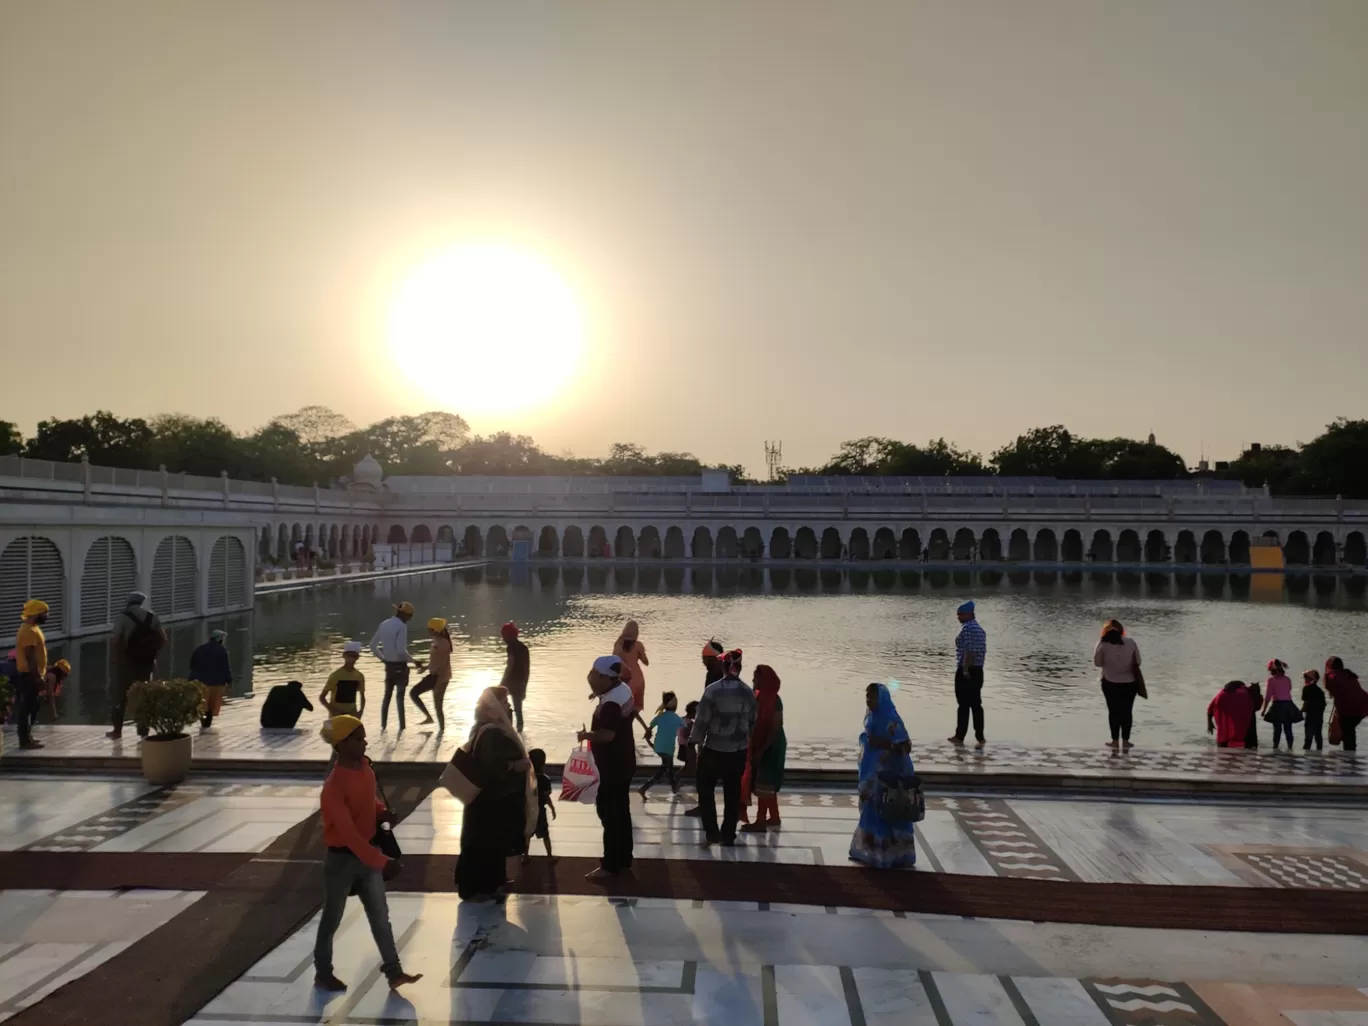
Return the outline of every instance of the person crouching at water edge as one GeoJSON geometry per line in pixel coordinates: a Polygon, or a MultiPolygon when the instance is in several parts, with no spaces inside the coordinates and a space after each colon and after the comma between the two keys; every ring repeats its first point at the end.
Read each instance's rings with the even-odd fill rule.
{"type": "Polygon", "coordinates": [[[390,923],[385,886],[386,875],[393,875],[400,867],[370,843],[383,816],[392,818],[378,798],[376,777],[364,755],[367,747],[365,727],[356,717],[345,715],[332,717],[323,727],[320,735],[334,749],[335,763],[322,788],[321,805],[324,840],[327,846],[324,868],[325,895],[314,951],[315,987],[328,991],[344,991],[347,985],[333,973],[333,938],[342,920],[349,895],[355,892],[359,897],[382,960],[381,969],[392,989],[418,981],[422,976],[404,973],[390,923]]]}
{"type": "Polygon", "coordinates": [[[599,772],[600,782],[595,803],[603,834],[603,854],[600,867],[587,875],[588,879],[599,880],[630,872],[633,864],[633,844],[630,793],[631,783],[636,765],[632,726],[632,699],[630,687],[621,680],[623,668],[620,659],[610,655],[597,658],[588,674],[588,684],[598,701],[589,730],[581,729],[576,736],[579,741],[588,741],[599,772]]]}
{"type": "Polygon", "coordinates": [[[421,694],[432,691],[439,735],[445,731],[444,695],[451,678],[451,660],[453,645],[445,618],[433,617],[426,624],[432,638],[427,673],[414,688],[411,694],[412,701],[423,714],[425,724],[432,724],[433,718],[421,700],[421,694]]]}
{"type": "Polygon", "coordinates": [[[1218,748],[1244,748],[1249,731],[1254,721],[1255,707],[1254,701],[1245,683],[1237,679],[1227,683],[1209,704],[1207,715],[1207,731],[1215,734],[1218,748]]]}

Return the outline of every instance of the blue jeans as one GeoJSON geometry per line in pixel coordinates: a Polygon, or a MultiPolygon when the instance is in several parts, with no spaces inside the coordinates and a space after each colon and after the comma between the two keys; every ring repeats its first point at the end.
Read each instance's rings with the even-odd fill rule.
{"type": "Polygon", "coordinates": [[[315,972],[322,977],[333,973],[333,938],[343,918],[347,900],[355,886],[382,960],[381,970],[389,980],[403,973],[389,918],[384,880],[381,871],[370,868],[348,851],[344,853],[329,848],[324,863],[325,897],[314,952],[315,972]]]}
{"type": "Polygon", "coordinates": [[[1277,747],[1284,732],[1286,735],[1287,744],[1290,749],[1293,745],[1292,723],[1274,722],[1274,746],[1277,747]]]}

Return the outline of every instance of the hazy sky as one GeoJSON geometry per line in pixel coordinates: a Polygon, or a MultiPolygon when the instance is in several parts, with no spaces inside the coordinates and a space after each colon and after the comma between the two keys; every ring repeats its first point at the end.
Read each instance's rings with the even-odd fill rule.
{"type": "Polygon", "coordinates": [[[0,349],[33,352],[41,374],[5,375],[0,414],[30,431],[38,419],[108,408],[127,416],[180,409],[247,429],[307,403],[329,404],[361,422],[434,405],[390,360],[385,317],[395,285],[430,252],[479,240],[524,248],[558,269],[579,296],[587,328],[585,361],[566,393],[538,410],[470,417],[476,430],[523,430],[551,449],[594,455],[619,438],[761,469],[763,438],[782,438],[788,464],[819,462],[843,439],[877,433],[918,441],[940,435],[985,452],[1029,427],[1061,421],[1080,434],[1156,434],[1189,458],[1229,456],[1245,440],[1306,441],[1335,415],[1368,416],[1368,1],[1356,0],[955,0],[834,3],[830,0],[459,2],[20,0],[0,4],[0,349]]]}

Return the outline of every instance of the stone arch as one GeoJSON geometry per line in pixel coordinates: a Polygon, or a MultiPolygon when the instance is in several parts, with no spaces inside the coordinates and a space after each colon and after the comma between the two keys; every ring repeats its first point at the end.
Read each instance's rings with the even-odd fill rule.
{"type": "Polygon", "coordinates": [[[492,558],[502,558],[509,556],[510,546],[510,540],[504,527],[500,525],[494,525],[487,531],[485,541],[485,554],[492,558]]]}
{"type": "Polygon", "coordinates": [[[840,532],[836,527],[826,527],[822,533],[820,545],[820,558],[826,560],[841,559],[843,543],[840,532]]]}
{"type": "Polygon", "coordinates": [[[136,554],[130,542],[123,537],[107,536],[96,539],[86,552],[80,588],[80,624],[82,628],[98,628],[110,625],[115,615],[123,606],[127,594],[139,587],[136,554]]]}
{"type": "Polygon", "coordinates": [[[530,527],[521,524],[514,527],[510,537],[511,542],[523,541],[531,544],[533,540],[533,533],[530,527]]]}
{"type": "Polygon", "coordinates": [[[1037,532],[1033,548],[1033,556],[1036,562],[1055,562],[1059,560],[1059,543],[1053,529],[1045,528],[1037,532]]]}
{"type": "Polygon", "coordinates": [[[304,542],[305,553],[311,554],[315,552],[316,548],[315,529],[315,525],[311,523],[305,527],[304,542]]]}
{"type": "Polygon", "coordinates": [[[1295,530],[1288,534],[1284,547],[1284,558],[1287,565],[1307,565],[1311,558],[1311,547],[1305,531],[1295,530]]]}
{"type": "Polygon", "coordinates": [[[1236,530],[1231,536],[1228,553],[1228,563],[1238,565],[1249,565],[1251,560],[1250,553],[1251,542],[1248,532],[1241,530],[1236,530]]]}
{"type": "Polygon", "coordinates": [[[1112,537],[1109,531],[1105,529],[1094,530],[1089,549],[1089,557],[1093,563],[1111,563],[1115,561],[1115,548],[1112,537]]]}
{"type": "Polygon", "coordinates": [[[430,529],[427,525],[421,524],[415,526],[409,539],[410,542],[418,544],[429,544],[434,540],[430,529]]]}
{"type": "Polygon", "coordinates": [[[929,535],[928,545],[930,558],[936,560],[945,560],[949,558],[951,553],[951,545],[947,531],[942,528],[934,528],[929,535]]]}
{"type": "Polygon", "coordinates": [[[793,553],[792,542],[788,530],[783,527],[775,527],[771,534],[769,552],[772,559],[790,559],[793,553]]]}
{"type": "Polygon", "coordinates": [[[636,554],[636,539],[633,531],[629,526],[623,525],[618,528],[614,541],[614,555],[618,558],[634,558],[636,554]]]}
{"type": "Polygon", "coordinates": [[[712,533],[707,527],[698,526],[693,533],[691,544],[691,554],[694,559],[712,559],[714,554],[714,547],[712,533]]]}
{"type": "Polygon", "coordinates": [[[793,552],[796,559],[816,559],[818,554],[818,546],[816,534],[812,528],[804,526],[799,528],[796,533],[794,539],[793,552]]]}
{"type": "Polygon", "coordinates": [[[637,543],[637,555],[644,559],[660,559],[662,554],[662,544],[658,529],[654,526],[647,526],[642,528],[637,543]]]}
{"type": "Polygon", "coordinates": [[[745,529],[741,539],[741,552],[745,559],[758,559],[764,557],[765,549],[764,537],[758,527],[750,526],[745,529]]]}
{"type": "Polygon", "coordinates": [[[987,561],[1000,562],[1003,558],[1002,542],[998,531],[993,528],[989,528],[984,531],[979,543],[980,559],[987,561]]]}
{"type": "Polygon", "coordinates": [[[265,561],[271,557],[272,533],[269,526],[262,526],[258,535],[257,554],[259,561],[265,561]]]}
{"type": "Polygon", "coordinates": [[[1138,563],[1144,560],[1144,547],[1141,541],[1138,531],[1131,529],[1124,529],[1119,534],[1116,547],[1116,558],[1118,562],[1127,563],[1138,563]]]}
{"type": "Polygon", "coordinates": [[[408,541],[408,536],[406,531],[400,524],[391,525],[387,533],[386,544],[406,544],[408,541]]]}
{"type": "Polygon", "coordinates": [[[454,541],[454,530],[452,526],[448,525],[440,525],[435,537],[437,542],[442,543],[449,543],[454,541]]]}
{"type": "Polygon", "coordinates": [[[475,525],[469,525],[463,535],[463,548],[467,555],[474,557],[482,556],[484,552],[484,540],[483,535],[479,527],[475,525]]]}
{"type": "Polygon", "coordinates": [[[547,525],[540,530],[536,548],[536,555],[541,558],[556,558],[559,553],[559,541],[556,530],[553,526],[547,525]]]}
{"type": "Polygon", "coordinates": [[[198,610],[198,575],[196,554],[191,540],[184,536],[175,535],[162,538],[155,552],[152,569],[150,597],[151,609],[161,616],[194,615],[198,610]]]}
{"type": "Polygon", "coordinates": [[[596,525],[591,527],[588,539],[588,548],[587,555],[591,558],[603,558],[610,555],[606,530],[601,526],[596,525]]]}
{"type": "Polygon", "coordinates": [[[898,547],[897,540],[892,529],[887,527],[883,527],[876,530],[871,548],[871,557],[876,560],[888,560],[895,559],[898,554],[898,547]]]}
{"type": "Polygon", "coordinates": [[[867,561],[871,556],[871,547],[867,529],[858,526],[851,531],[848,544],[850,558],[854,560],[867,561]]]}
{"type": "Polygon", "coordinates": [[[1144,562],[1155,563],[1167,562],[1169,557],[1169,547],[1163,532],[1158,530],[1152,530],[1148,533],[1144,546],[1144,562]]]}
{"type": "Polygon", "coordinates": [[[1070,528],[1066,530],[1060,543],[1060,557],[1062,562],[1082,562],[1084,555],[1082,535],[1078,530],[1070,528]]]}
{"type": "Polygon", "coordinates": [[[585,555],[585,541],[582,529],[574,524],[565,528],[562,539],[561,550],[562,554],[565,558],[582,559],[585,555]]]}
{"type": "Polygon", "coordinates": [[[290,539],[292,550],[295,543],[302,543],[304,539],[304,535],[300,524],[296,522],[292,526],[290,539]]]}
{"type": "Polygon", "coordinates": [[[328,552],[330,558],[336,558],[339,551],[339,530],[338,525],[334,523],[329,527],[328,552]]]}
{"type": "Polygon", "coordinates": [[[736,559],[739,549],[737,535],[734,527],[724,526],[718,532],[715,548],[716,556],[723,559],[736,559]]]}
{"type": "Polygon", "coordinates": [[[1312,562],[1318,566],[1334,566],[1338,561],[1338,546],[1332,533],[1327,531],[1322,531],[1317,534],[1313,549],[1312,562]]]}
{"type": "Polygon", "coordinates": [[[1217,530],[1212,529],[1205,532],[1202,538],[1199,551],[1200,559],[1203,564],[1221,565],[1227,562],[1225,541],[1221,533],[1217,530]]]}
{"type": "Polygon", "coordinates": [[[678,526],[671,526],[667,529],[663,544],[663,557],[667,559],[675,559],[684,558],[686,554],[683,530],[678,526]]]}
{"type": "Polygon", "coordinates": [[[1008,549],[1008,559],[1013,562],[1029,562],[1031,558],[1031,545],[1029,535],[1025,529],[1019,528],[1013,530],[1009,538],[1008,549]]]}
{"type": "Polygon", "coordinates": [[[1174,561],[1183,564],[1195,564],[1198,560],[1198,547],[1194,532],[1187,530],[1181,530],[1178,534],[1174,547],[1174,561]]]}
{"type": "Polygon", "coordinates": [[[1368,546],[1365,542],[1365,533],[1360,531],[1352,531],[1346,535],[1343,546],[1343,559],[1346,564],[1354,566],[1362,566],[1368,562],[1368,546]]]}
{"type": "Polygon", "coordinates": [[[53,634],[66,630],[65,587],[65,565],[61,549],[52,539],[37,535],[26,535],[14,539],[6,545],[0,557],[0,614],[6,617],[6,628],[17,632],[23,603],[32,597],[49,603],[46,631],[53,634]]]}
{"type": "Polygon", "coordinates": [[[291,540],[288,527],[284,523],[278,524],[277,537],[276,558],[279,560],[286,560],[292,555],[291,548],[291,540]]]}
{"type": "Polygon", "coordinates": [[[977,540],[972,529],[965,527],[957,530],[952,543],[952,555],[955,560],[965,561],[972,560],[977,555],[977,540]]]}
{"type": "Polygon", "coordinates": [[[211,550],[208,571],[206,611],[213,611],[251,603],[251,598],[248,589],[247,558],[244,547],[238,538],[231,536],[221,536],[215,542],[211,550]]]}
{"type": "Polygon", "coordinates": [[[918,531],[913,528],[907,528],[902,531],[899,539],[898,556],[900,560],[909,561],[915,561],[920,560],[923,550],[922,541],[918,531]]]}

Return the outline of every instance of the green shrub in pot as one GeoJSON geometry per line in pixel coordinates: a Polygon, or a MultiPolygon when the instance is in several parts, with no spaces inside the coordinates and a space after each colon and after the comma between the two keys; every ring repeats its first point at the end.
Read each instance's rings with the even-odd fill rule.
{"type": "Polygon", "coordinates": [[[180,678],[156,680],[134,684],[129,693],[131,715],[140,733],[146,732],[152,740],[167,740],[183,736],[185,728],[201,716],[204,705],[204,692],[199,683],[180,678]]]}

